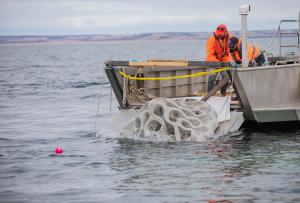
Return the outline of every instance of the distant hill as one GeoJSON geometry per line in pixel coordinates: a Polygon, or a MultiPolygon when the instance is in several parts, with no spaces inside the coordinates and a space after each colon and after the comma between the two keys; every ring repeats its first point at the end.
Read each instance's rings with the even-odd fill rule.
{"type": "MultiPolygon", "coordinates": [[[[207,39],[212,32],[167,32],[163,33],[149,33],[126,35],[110,35],[106,34],[98,35],[79,35],[57,36],[0,36],[0,44],[7,43],[40,43],[63,42],[86,42],[109,41],[122,41],[127,40],[125,41],[142,40],[188,40],[207,39]]],[[[249,31],[248,38],[268,38],[273,36],[276,30],[261,30],[259,31],[249,31]]],[[[239,37],[239,32],[235,31],[234,30],[233,34],[239,37]]]]}

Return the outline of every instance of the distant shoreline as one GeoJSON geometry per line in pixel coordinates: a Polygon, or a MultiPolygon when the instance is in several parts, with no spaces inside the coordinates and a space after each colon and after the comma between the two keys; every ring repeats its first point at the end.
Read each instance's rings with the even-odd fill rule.
{"type": "MultiPolygon", "coordinates": [[[[141,41],[164,40],[201,40],[206,39],[210,36],[212,32],[164,32],[162,33],[148,33],[125,35],[110,35],[106,34],[96,35],[68,35],[46,36],[41,35],[9,36],[0,36],[0,44],[38,43],[67,43],[90,42],[102,42],[135,41],[141,41]]],[[[260,30],[258,31],[249,31],[248,34],[249,38],[268,38],[273,37],[276,30],[260,30]]],[[[233,31],[232,33],[237,36],[239,36],[239,31],[233,31]]]]}

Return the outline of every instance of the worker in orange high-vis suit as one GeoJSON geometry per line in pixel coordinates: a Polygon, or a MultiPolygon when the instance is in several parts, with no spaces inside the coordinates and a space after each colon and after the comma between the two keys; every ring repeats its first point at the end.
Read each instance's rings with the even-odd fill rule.
{"type": "Polygon", "coordinates": [[[231,36],[232,38],[232,35],[228,33],[227,28],[227,26],[223,24],[219,25],[212,35],[208,38],[206,46],[206,53],[207,53],[206,57],[206,61],[212,61],[227,62],[231,61],[231,58],[229,52],[228,41],[231,36]]]}
{"type": "MultiPolygon", "coordinates": [[[[247,54],[250,68],[252,66],[260,66],[264,65],[265,61],[265,58],[262,52],[258,47],[251,44],[248,44],[247,47],[247,54]]],[[[230,37],[228,44],[230,52],[232,59],[235,63],[240,64],[242,60],[242,44],[241,40],[235,37],[230,37]]]]}
{"type": "MultiPolygon", "coordinates": [[[[229,50],[228,43],[228,39],[233,36],[231,35],[233,34],[228,33],[227,26],[223,24],[220,24],[211,36],[208,38],[206,46],[206,61],[224,62],[228,62],[232,61],[232,59],[229,50]]],[[[207,92],[208,92],[213,89],[213,88],[216,84],[217,80],[217,76],[215,75],[210,75],[208,81],[208,85],[207,92]]],[[[221,88],[221,94],[225,96],[228,83],[226,85],[221,88]]],[[[223,79],[227,73],[225,72],[221,72],[220,75],[221,75],[223,79]]]]}

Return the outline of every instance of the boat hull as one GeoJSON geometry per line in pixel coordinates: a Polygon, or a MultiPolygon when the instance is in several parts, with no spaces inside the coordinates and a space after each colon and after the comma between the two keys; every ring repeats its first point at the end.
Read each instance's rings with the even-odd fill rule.
{"type": "Polygon", "coordinates": [[[256,121],[260,123],[267,122],[296,121],[300,121],[300,64],[296,63],[296,64],[248,68],[238,68],[232,72],[235,88],[239,95],[244,108],[244,113],[246,120],[256,121]]]}

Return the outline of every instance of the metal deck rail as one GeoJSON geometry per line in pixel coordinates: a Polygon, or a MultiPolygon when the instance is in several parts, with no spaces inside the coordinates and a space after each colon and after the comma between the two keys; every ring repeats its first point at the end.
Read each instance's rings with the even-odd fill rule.
{"type": "Polygon", "coordinates": [[[294,47],[295,48],[300,49],[299,30],[300,32],[300,12],[299,15],[299,20],[281,20],[279,24],[278,28],[274,34],[271,41],[270,42],[268,47],[267,48],[268,52],[272,45],[277,35],[278,37],[278,44],[279,56],[282,56],[282,48],[290,48],[294,47]],[[282,29],[281,25],[284,23],[297,23],[298,21],[299,25],[298,31],[290,31],[282,30],[282,29]],[[283,44],[283,42],[282,38],[287,35],[295,35],[297,39],[297,44],[283,44]]]}
{"type": "Polygon", "coordinates": [[[216,69],[221,70],[225,67],[229,67],[230,63],[218,62],[197,61],[181,60],[149,60],[147,61],[107,61],[105,64],[105,71],[108,78],[119,103],[120,108],[128,108],[135,106],[142,105],[140,96],[147,96],[151,95],[155,97],[168,97],[166,98],[193,96],[197,93],[206,93],[208,76],[209,72],[216,69]],[[156,80],[141,80],[144,78],[153,78],[156,80]],[[159,80],[159,78],[172,78],[174,79],[159,80]],[[138,79],[127,78],[127,76],[131,76],[138,79]],[[206,73],[200,76],[200,73],[206,73]]]}

